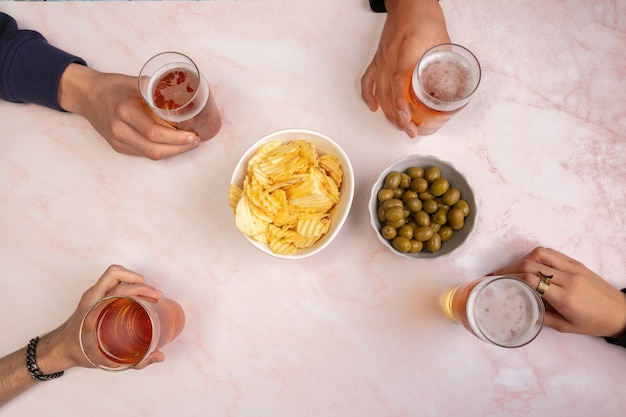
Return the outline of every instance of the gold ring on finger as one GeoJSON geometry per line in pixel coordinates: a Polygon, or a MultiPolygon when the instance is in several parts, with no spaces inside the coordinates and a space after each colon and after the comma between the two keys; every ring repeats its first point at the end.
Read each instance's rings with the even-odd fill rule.
{"type": "Polygon", "coordinates": [[[536,291],[542,296],[544,295],[549,288],[551,284],[550,283],[547,279],[540,279],[540,281],[537,287],[536,286],[536,291]]]}

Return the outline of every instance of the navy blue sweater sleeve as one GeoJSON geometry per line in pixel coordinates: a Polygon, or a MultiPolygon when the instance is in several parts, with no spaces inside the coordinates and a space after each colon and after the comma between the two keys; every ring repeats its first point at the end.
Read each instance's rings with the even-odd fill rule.
{"type": "Polygon", "coordinates": [[[68,65],[72,63],[86,64],[84,60],[61,50],[49,44],[43,36],[37,32],[28,30],[20,30],[15,20],[7,14],[0,13],[0,99],[18,103],[33,103],[62,111],[58,103],[58,89],[61,76],[68,65]]]}

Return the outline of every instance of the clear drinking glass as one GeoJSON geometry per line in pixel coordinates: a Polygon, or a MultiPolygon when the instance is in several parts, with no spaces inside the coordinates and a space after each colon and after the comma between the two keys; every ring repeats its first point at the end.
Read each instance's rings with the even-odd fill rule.
{"type": "Polygon", "coordinates": [[[219,131],[221,127],[221,117],[208,82],[193,61],[185,55],[177,52],[163,52],[156,55],[146,62],[140,71],[139,80],[139,90],[150,112],[169,124],[179,129],[196,132],[203,141],[213,138],[219,131]]]}
{"type": "Polygon", "coordinates": [[[412,73],[411,84],[407,99],[411,108],[412,120],[418,127],[418,135],[430,135],[439,129],[468,103],[479,85],[481,74],[480,64],[472,52],[462,46],[448,43],[435,46],[428,50],[422,57],[412,73]]]}
{"type": "Polygon", "coordinates": [[[449,289],[443,294],[441,302],[444,313],[449,319],[461,324],[473,334],[484,341],[503,347],[511,348],[522,346],[532,341],[542,330],[545,312],[543,302],[536,291],[525,282],[517,278],[505,276],[489,276],[464,285],[459,285],[449,289]]]}
{"type": "Polygon", "coordinates": [[[182,331],[185,321],[184,313],[180,305],[172,299],[162,298],[155,303],[140,298],[120,295],[106,297],[94,304],[85,315],[82,321],[79,333],[80,346],[87,359],[95,366],[102,369],[119,371],[134,367],[151,354],[176,338],[182,331]]]}

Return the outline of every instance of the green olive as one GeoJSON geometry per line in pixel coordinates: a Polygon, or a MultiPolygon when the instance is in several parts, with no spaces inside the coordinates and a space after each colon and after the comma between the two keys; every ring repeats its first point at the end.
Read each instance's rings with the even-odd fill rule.
{"type": "Polygon", "coordinates": [[[436,166],[431,166],[426,169],[424,177],[429,183],[431,183],[437,179],[441,177],[441,173],[440,169],[436,166]]]}
{"type": "Polygon", "coordinates": [[[386,211],[393,207],[403,207],[403,202],[399,199],[389,199],[391,200],[386,200],[382,205],[385,211],[386,211]]]}
{"type": "Polygon", "coordinates": [[[438,223],[432,222],[431,223],[429,227],[436,233],[439,232],[440,228],[443,226],[438,223]]]}
{"type": "Polygon", "coordinates": [[[426,226],[422,226],[415,230],[413,236],[414,239],[422,242],[427,241],[433,236],[435,232],[434,232],[432,228],[426,226]]]}
{"type": "Polygon", "coordinates": [[[442,177],[435,179],[431,184],[429,188],[430,193],[434,196],[437,197],[441,196],[447,192],[449,188],[449,184],[448,180],[442,177]]]}
{"type": "Polygon", "coordinates": [[[405,189],[409,188],[411,183],[412,179],[407,173],[401,173],[401,179],[399,187],[403,189],[405,189]]]}
{"type": "Polygon", "coordinates": [[[460,190],[454,187],[449,187],[449,189],[444,193],[442,197],[442,201],[448,206],[452,206],[458,202],[460,198],[460,190]]]}
{"type": "Polygon", "coordinates": [[[430,218],[429,214],[422,210],[416,213],[415,212],[414,218],[415,222],[420,226],[429,226],[430,224],[430,218]]]}
{"type": "Polygon", "coordinates": [[[398,199],[402,199],[401,198],[403,194],[403,189],[399,187],[394,190],[393,189],[394,194],[394,198],[398,199]]]}
{"type": "Polygon", "coordinates": [[[418,193],[412,190],[405,190],[405,191],[402,196],[402,201],[406,204],[408,200],[412,199],[413,198],[419,198],[418,193]]]}
{"type": "Polygon", "coordinates": [[[449,240],[453,237],[454,233],[454,230],[449,226],[445,225],[441,227],[441,229],[437,232],[440,236],[442,244],[443,243],[447,242],[449,240]]]}
{"type": "Polygon", "coordinates": [[[385,223],[397,229],[405,225],[406,223],[406,218],[403,217],[396,221],[388,221],[385,223]]]}
{"type": "Polygon", "coordinates": [[[449,223],[449,225],[452,229],[456,231],[461,230],[464,226],[464,220],[462,220],[458,223],[449,223]]]}
{"type": "Polygon", "coordinates": [[[383,188],[378,192],[377,197],[379,202],[383,202],[392,199],[394,195],[394,192],[390,189],[386,188],[383,188]]]}
{"type": "Polygon", "coordinates": [[[389,173],[385,179],[384,183],[385,187],[394,190],[400,185],[401,179],[401,173],[396,171],[393,171],[389,173]]]}
{"type": "Polygon", "coordinates": [[[441,238],[439,234],[435,233],[426,243],[426,247],[429,252],[433,253],[439,251],[441,248],[441,238]]]}
{"type": "Polygon", "coordinates": [[[378,205],[377,214],[378,220],[381,222],[385,222],[386,220],[385,214],[385,210],[383,206],[381,204],[379,207],[378,205]]]}
{"type": "Polygon", "coordinates": [[[448,212],[447,217],[447,221],[450,225],[455,224],[463,223],[464,221],[464,217],[462,209],[458,208],[453,208],[448,212]]]}
{"type": "Polygon", "coordinates": [[[395,222],[405,217],[404,214],[404,208],[402,207],[395,206],[385,211],[385,216],[387,221],[391,222],[395,222]]]}
{"type": "Polygon", "coordinates": [[[409,251],[409,253],[418,253],[422,251],[423,249],[423,242],[418,241],[414,239],[413,239],[409,242],[411,242],[411,248],[409,251]]]}
{"type": "Polygon", "coordinates": [[[425,169],[421,167],[410,167],[407,171],[408,175],[413,179],[418,178],[422,178],[424,177],[425,169]]]}
{"type": "Polygon", "coordinates": [[[437,203],[436,201],[432,199],[428,199],[428,200],[423,201],[423,209],[426,213],[431,214],[435,213],[439,208],[437,203]]]}
{"type": "Polygon", "coordinates": [[[418,212],[422,210],[423,205],[422,201],[418,198],[411,198],[405,202],[407,209],[414,213],[418,212]]]}
{"type": "Polygon", "coordinates": [[[397,235],[397,231],[395,227],[388,225],[384,225],[381,229],[381,234],[385,240],[390,240],[394,239],[397,235]]]}
{"type": "Polygon", "coordinates": [[[419,198],[423,201],[431,199],[435,200],[434,199],[435,196],[430,193],[429,191],[426,191],[418,194],[419,198]]]}
{"type": "Polygon", "coordinates": [[[458,208],[462,210],[465,217],[470,214],[470,207],[466,200],[460,199],[453,206],[454,208],[458,208]]]}
{"type": "Polygon", "coordinates": [[[439,208],[432,216],[432,222],[436,223],[440,225],[444,225],[448,220],[448,210],[441,208],[439,208]]]}
{"type": "Polygon", "coordinates": [[[412,245],[410,240],[404,237],[398,236],[397,237],[393,239],[392,244],[393,247],[400,252],[401,252],[405,253],[410,251],[412,245]]]}
{"type": "Polygon", "coordinates": [[[406,224],[399,229],[398,228],[397,235],[400,236],[404,237],[408,239],[413,239],[414,229],[410,226],[406,224]]]}
{"type": "Polygon", "coordinates": [[[415,192],[420,193],[426,191],[428,188],[428,181],[423,178],[419,177],[414,179],[411,183],[411,187],[415,192]]]}

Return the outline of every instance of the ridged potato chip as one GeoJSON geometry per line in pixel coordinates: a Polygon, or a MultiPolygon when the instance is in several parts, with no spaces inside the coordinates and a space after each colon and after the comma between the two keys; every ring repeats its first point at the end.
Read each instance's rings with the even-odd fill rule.
{"type": "Polygon", "coordinates": [[[336,205],[340,201],[343,173],[338,159],[333,154],[318,155],[316,148],[305,140],[296,140],[286,143],[274,141],[263,144],[249,160],[242,188],[232,183],[229,189],[229,203],[234,214],[237,227],[245,234],[258,242],[265,243],[274,253],[284,255],[295,253],[298,249],[311,247],[329,230],[336,205]]]}

